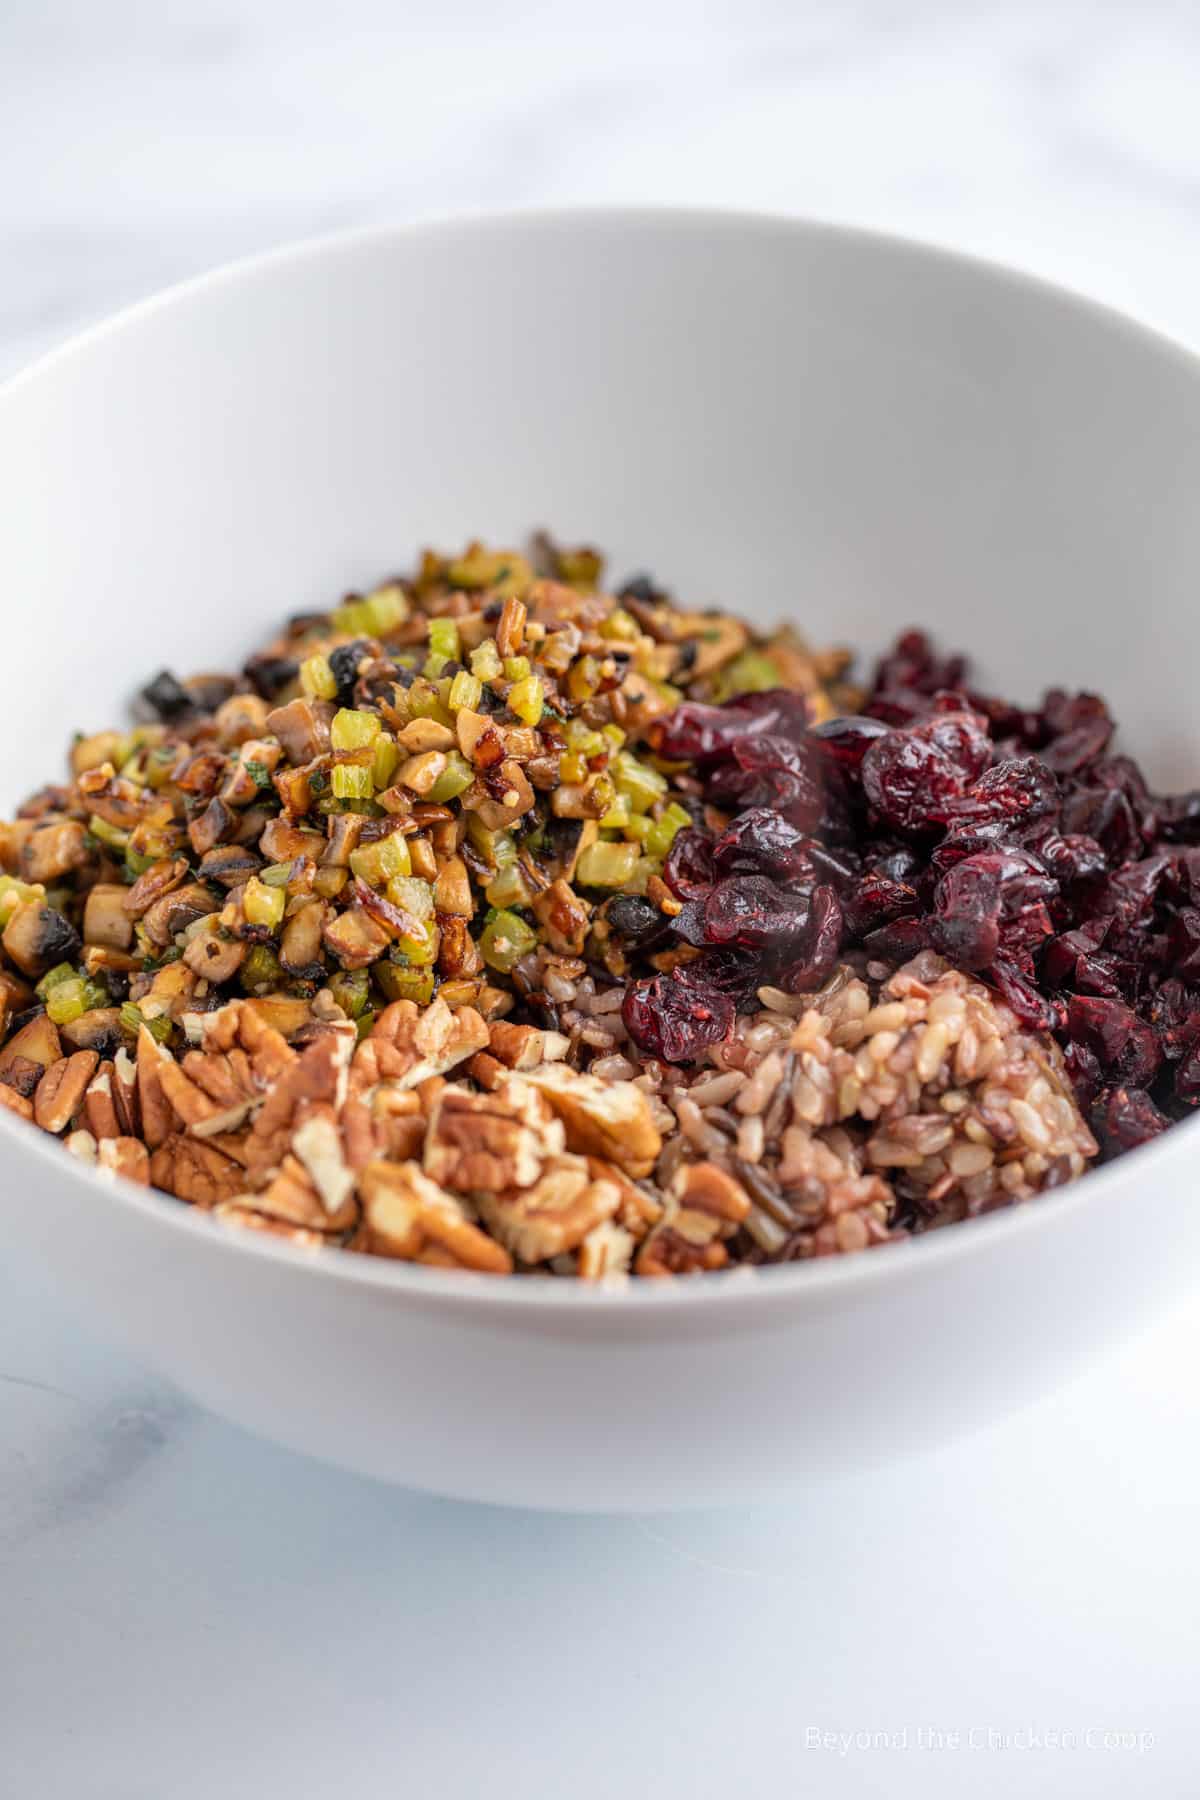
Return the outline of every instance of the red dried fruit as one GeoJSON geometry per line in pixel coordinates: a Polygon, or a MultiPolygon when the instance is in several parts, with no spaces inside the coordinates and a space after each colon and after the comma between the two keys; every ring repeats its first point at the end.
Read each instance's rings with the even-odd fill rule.
{"type": "Polygon", "coordinates": [[[1005,759],[994,764],[960,796],[935,804],[929,811],[947,825],[1004,825],[1012,829],[1057,815],[1060,802],[1058,779],[1041,759],[1030,756],[1005,759]]]}
{"type": "Polygon", "coordinates": [[[736,1014],[732,998],[714,989],[707,990],[682,980],[676,972],[635,983],[627,989],[622,1006],[622,1018],[632,1040],[646,1053],[668,1063],[682,1063],[694,1060],[703,1049],[722,1040],[730,1031],[736,1014]]]}
{"type": "Polygon", "coordinates": [[[810,907],[807,895],[787,893],[766,877],[752,876],[722,880],[710,890],[704,901],[704,941],[716,945],[731,944],[754,950],[772,950],[784,955],[801,936],[808,925],[810,907]]]}
{"type": "Polygon", "coordinates": [[[667,856],[663,872],[664,879],[679,899],[688,900],[702,896],[714,881],[713,841],[706,833],[694,827],[681,829],[675,836],[667,856]]]}
{"type": "Polygon", "coordinates": [[[782,883],[812,882],[814,871],[809,849],[814,841],[777,812],[767,808],[753,808],[740,815],[712,845],[711,860],[717,875],[761,874],[782,883]]]}
{"type": "Polygon", "coordinates": [[[790,690],[779,689],[739,696],[719,707],[686,701],[663,718],[653,721],[646,731],[651,747],[664,759],[691,764],[699,774],[706,774],[714,764],[731,757],[735,743],[748,734],[774,734],[797,743],[802,741],[811,715],[803,696],[790,690]]]}
{"type": "Polygon", "coordinates": [[[851,715],[830,720],[814,728],[810,734],[810,739],[825,758],[848,775],[855,776],[859,773],[863,759],[871,745],[887,733],[889,727],[883,720],[863,715],[851,715]]]}
{"type": "Polygon", "coordinates": [[[1108,1156],[1117,1156],[1148,1142],[1168,1127],[1169,1121],[1146,1092],[1135,1087],[1119,1086],[1105,1095],[1097,1108],[1096,1124],[1108,1156]]]}
{"type": "Polygon", "coordinates": [[[967,712],[949,712],[932,717],[917,725],[889,732],[870,747],[862,760],[862,789],[880,817],[893,827],[906,831],[926,830],[943,822],[939,814],[947,801],[960,797],[988,765],[992,749],[979,715],[967,712]]]}
{"type": "Polygon", "coordinates": [[[833,972],[839,955],[843,928],[842,909],[834,888],[820,885],[814,891],[808,918],[799,952],[788,965],[780,978],[780,985],[789,993],[809,992],[820,988],[833,972]]]}

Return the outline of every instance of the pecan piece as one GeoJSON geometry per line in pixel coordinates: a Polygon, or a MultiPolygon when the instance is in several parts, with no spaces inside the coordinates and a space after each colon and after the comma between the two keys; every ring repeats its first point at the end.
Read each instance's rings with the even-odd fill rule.
{"type": "Polygon", "coordinates": [[[5,1108],[17,1116],[32,1123],[34,1116],[33,1102],[7,1085],[0,1085],[0,1107],[5,1108]]]}
{"type": "Polygon", "coordinates": [[[581,1280],[597,1281],[628,1273],[634,1244],[632,1234],[609,1218],[591,1229],[579,1245],[576,1272],[581,1280]]]}
{"type": "Polygon", "coordinates": [[[733,1177],[713,1163],[703,1162],[682,1166],[674,1180],[665,1216],[644,1241],[637,1255],[636,1272],[642,1276],[661,1276],[723,1268],[729,1257],[722,1239],[729,1237],[747,1215],[750,1203],[746,1192],[733,1177]]]}
{"type": "Polygon", "coordinates": [[[150,1181],[153,1186],[206,1209],[240,1194],[245,1186],[245,1175],[240,1165],[210,1142],[180,1133],[172,1133],[154,1150],[150,1158],[150,1181]]]}
{"type": "Polygon", "coordinates": [[[646,1093],[629,1082],[613,1083],[553,1063],[519,1077],[537,1087],[564,1124],[568,1148],[585,1155],[595,1155],[615,1163],[633,1177],[648,1175],[661,1149],[661,1135],[655,1125],[646,1093]]]}
{"type": "Polygon", "coordinates": [[[368,1247],[372,1254],[501,1274],[511,1273],[513,1263],[504,1249],[471,1222],[461,1202],[429,1179],[413,1163],[397,1164],[379,1162],[369,1165],[360,1178],[368,1247]]]}
{"type": "Polygon", "coordinates": [[[150,1157],[145,1145],[141,1141],[129,1136],[104,1137],[97,1145],[97,1166],[101,1170],[143,1186],[150,1184],[150,1157]]]}
{"type": "Polygon", "coordinates": [[[490,1026],[488,1047],[491,1054],[512,1070],[525,1071],[544,1063],[559,1061],[565,1057],[570,1047],[570,1040],[560,1033],[526,1025],[516,1025],[500,1020],[490,1026]]]}
{"type": "Polygon", "coordinates": [[[84,1119],[93,1136],[98,1139],[115,1139],[123,1135],[114,1097],[114,1063],[107,1061],[101,1064],[87,1087],[83,1102],[84,1119]]]}
{"type": "Polygon", "coordinates": [[[352,1222],[358,1213],[353,1201],[355,1176],[348,1162],[336,1116],[330,1105],[309,1108],[303,1122],[296,1127],[292,1136],[292,1153],[304,1169],[319,1198],[327,1220],[326,1228],[338,1229],[352,1222]]]}
{"type": "Polygon", "coordinates": [[[614,1183],[593,1180],[584,1157],[565,1155],[550,1162],[533,1186],[496,1193],[481,1193],[476,1195],[481,1217],[500,1241],[525,1263],[541,1262],[576,1248],[594,1228],[615,1214],[620,1204],[620,1191],[614,1183]]]}
{"type": "Polygon", "coordinates": [[[55,1062],[45,1072],[34,1095],[34,1120],[44,1130],[55,1135],[64,1130],[80,1106],[100,1059],[95,1051],[80,1050],[55,1062]]]}
{"type": "Polygon", "coordinates": [[[140,1028],[137,1043],[136,1075],[138,1106],[142,1138],[153,1152],[161,1145],[175,1129],[174,1113],[163,1090],[162,1067],[173,1060],[168,1051],[155,1040],[144,1023],[140,1028]]]}
{"type": "Polygon", "coordinates": [[[211,1215],[223,1224],[275,1236],[304,1248],[325,1248],[329,1240],[317,1231],[289,1224],[277,1218],[254,1210],[250,1207],[233,1201],[222,1201],[213,1207],[211,1215]]]}
{"type": "Polygon", "coordinates": [[[539,1178],[546,1158],[563,1151],[564,1129],[533,1090],[510,1083],[503,1093],[472,1094],[457,1086],[445,1086],[434,1102],[425,1143],[424,1168],[432,1180],[459,1192],[526,1188],[539,1178]]]}

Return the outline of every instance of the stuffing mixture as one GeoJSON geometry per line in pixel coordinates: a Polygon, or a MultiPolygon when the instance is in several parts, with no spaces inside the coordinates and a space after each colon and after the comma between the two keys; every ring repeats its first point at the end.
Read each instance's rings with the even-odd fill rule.
{"type": "Polygon", "coordinates": [[[765,635],[732,613],[684,609],[646,575],[607,588],[599,554],[541,537],[526,555],[474,545],[288,624],[239,674],[159,675],[141,692],[141,724],[76,735],[67,782],[35,793],[0,834],[0,1104],[103,1173],[151,1185],[232,1225],[309,1245],[497,1274],[659,1277],[859,1251],[1028,1199],[1154,1136],[1200,1103],[1200,793],[1161,798],[1112,746],[1113,722],[1099,697],[1053,690],[1031,710],[974,691],[965,665],[909,632],[860,687],[845,649],[813,650],[790,626],[765,635]]]}

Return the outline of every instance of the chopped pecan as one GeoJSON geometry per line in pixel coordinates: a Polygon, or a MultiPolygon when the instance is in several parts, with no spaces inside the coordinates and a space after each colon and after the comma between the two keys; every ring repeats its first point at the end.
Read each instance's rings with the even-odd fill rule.
{"type": "Polygon", "coordinates": [[[0,1107],[8,1110],[17,1116],[33,1123],[34,1111],[32,1101],[9,1086],[0,1084],[0,1107]]]}
{"type": "Polygon", "coordinates": [[[585,1155],[599,1156],[615,1163],[633,1177],[648,1175],[661,1149],[662,1139],[654,1121],[646,1094],[631,1083],[609,1083],[554,1062],[518,1078],[538,1087],[565,1126],[568,1148],[585,1155]]]}
{"type": "MultiPolygon", "coordinates": [[[[173,1061],[168,1051],[156,1041],[144,1023],[140,1028],[137,1043],[136,1073],[138,1106],[142,1137],[152,1151],[156,1150],[175,1129],[175,1116],[163,1090],[162,1071],[164,1066],[173,1061]]],[[[156,1180],[154,1185],[164,1185],[156,1180]]]]}
{"type": "Polygon", "coordinates": [[[245,1174],[240,1165],[210,1142],[180,1133],[172,1133],[153,1150],[150,1159],[150,1181],[153,1186],[203,1208],[209,1207],[240,1194],[245,1186],[245,1174]]]}
{"type": "Polygon", "coordinates": [[[34,1095],[34,1120],[44,1130],[55,1135],[64,1130],[82,1103],[86,1091],[100,1060],[93,1050],[81,1050],[54,1063],[45,1072],[34,1095]]]}
{"type": "Polygon", "coordinates": [[[327,1219],[327,1228],[342,1228],[358,1214],[353,1202],[355,1174],[349,1165],[334,1109],[329,1104],[309,1108],[302,1122],[293,1131],[291,1145],[293,1155],[303,1166],[319,1197],[327,1219]]]}
{"type": "Polygon", "coordinates": [[[629,1231],[609,1218],[592,1228],[579,1245],[576,1272],[581,1280],[597,1281],[628,1273],[635,1241],[629,1231]]]}
{"type": "Polygon", "coordinates": [[[615,1221],[639,1242],[651,1227],[661,1219],[663,1209],[660,1203],[636,1184],[621,1170],[611,1163],[589,1155],[587,1162],[593,1178],[614,1182],[622,1197],[615,1221]]]}
{"type": "Polygon", "coordinates": [[[410,1001],[395,1001],[380,1014],[371,1032],[355,1053],[351,1084],[357,1092],[384,1078],[397,1082],[401,1088],[413,1088],[434,1075],[443,1075],[488,1043],[488,1028],[477,1010],[463,1005],[453,1012],[439,996],[423,1010],[410,1001]]]}
{"type": "Polygon", "coordinates": [[[440,1093],[431,1112],[424,1153],[424,1171],[438,1183],[462,1193],[490,1189],[518,1189],[530,1186],[540,1176],[546,1158],[563,1151],[564,1129],[535,1091],[510,1084],[503,1093],[473,1094],[458,1086],[447,1086],[440,1093]]]}
{"type": "Polygon", "coordinates": [[[329,1032],[313,1040],[289,1064],[270,1089],[251,1129],[247,1144],[249,1167],[260,1168],[279,1163],[288,1148],[297,1111],[303,1103],[326,1104],[339,1112],[346,1096],[346,1073],[350,1055],[350,1045],[344,1037],[329,1032]]]}
{"type": "Polygon", "coordinates": [[[429,1262],[498,1274],[511,1273],[512,1261],[504,1249],[471,1222],[460,1200],[437,1186],[413,1163],[375,1162],[360,1177],[368,1248],[373,1254],[412,1261],[429,1262]]]}
{"type": "Polygon", "coordinates": [[[100,1169],[141,1185],[150,1185],[150,1157],[145,1145],[139,1140],[128,1136],[104,1137],[97,1145],[97,1164],[100,1169]]]}
{"type": "Polygon", "coordinates": [[[113,1093],[114,1065],[110,1060],[101,1064],[89,1083],[84,1096],[83,1105],[84,1117],[87,1127],[97,1139],[114,1139],[126,1134],[122,1132],[113,1093]]]}
{"type": "Polygon", "coordinates": [[[136,1063],[125,1048],[120,1047],[112,1060],[112,1098],[121,1135],[139,1135],[140,1125],[140,1109],[138,1099],[136,1063]]]}
{"type": "Polygon", "coordinates": [[[230,1199],[214,1205],[213,1216],[223,1224],[279,1237],[295,1245],[306,1248],[323,1248],[330,1241],[319,1232],[290,1224],[230,1199]]]}
{"type": "Polygon", "coordinates": [[[563,1154],[547,1164],[541,1176],[530,1186],[494,1193],[478,1193],[477,1200],[481,1217],[500,1241],[525,1263],[541,1262],[576,1248],[595,1227],[615,1214],[620,1204],[620,1191],[614,1183],[593,1179],[584,1157],[563,1154]]]}
{"type": "Polygon", "coordinates": [[[570,1040],[560,1033],[526,1025],[517,1025],[501,1020],[492,1024],[489,1029],[489,1051],[510,1069],[524,1072],[543,1063],[559,1061],[565,1057],[570,1047],[570,1040]]]}
{"type": "Polygon", "coordinates": [[[721,1268],[729,1260],[723,1239],[731,1235],[746,1216],[750,1205],[746,1192],[733,1177],[713,1163],[703,1162],[682,1165],[673,1183],[665,1216],[643,1242],[637,1256],[636,1271],[641,1276],[660,1276],[721,1268]]]}

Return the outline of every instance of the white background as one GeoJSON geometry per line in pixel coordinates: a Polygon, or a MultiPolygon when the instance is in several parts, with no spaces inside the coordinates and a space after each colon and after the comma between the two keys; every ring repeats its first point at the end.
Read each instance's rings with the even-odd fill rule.
{"type": "MultiPolygon", "coordinates": [[[[204,1415],[79,1330],[0,1256],[0,1794],[115,1800],[322,1796],[658,1796],[927,1795],[1183,1796],[1198,1791],[1197,1331],[1187,1307],[1041,1407],[936,1457],[750,1513],[630,1520],[535,1517],[425,1500],[356,1481],[256,1443],[204,1415]]],[[[0,374],[17,367],[90,319],[215,262],[313,231],[466,208],[635,200],[760,206],[879,225],[1018,262],[1200,341],[1200,16],[1165,4],[712,5],[700,8],[357,4],[0,0],[0,374]]]]}

